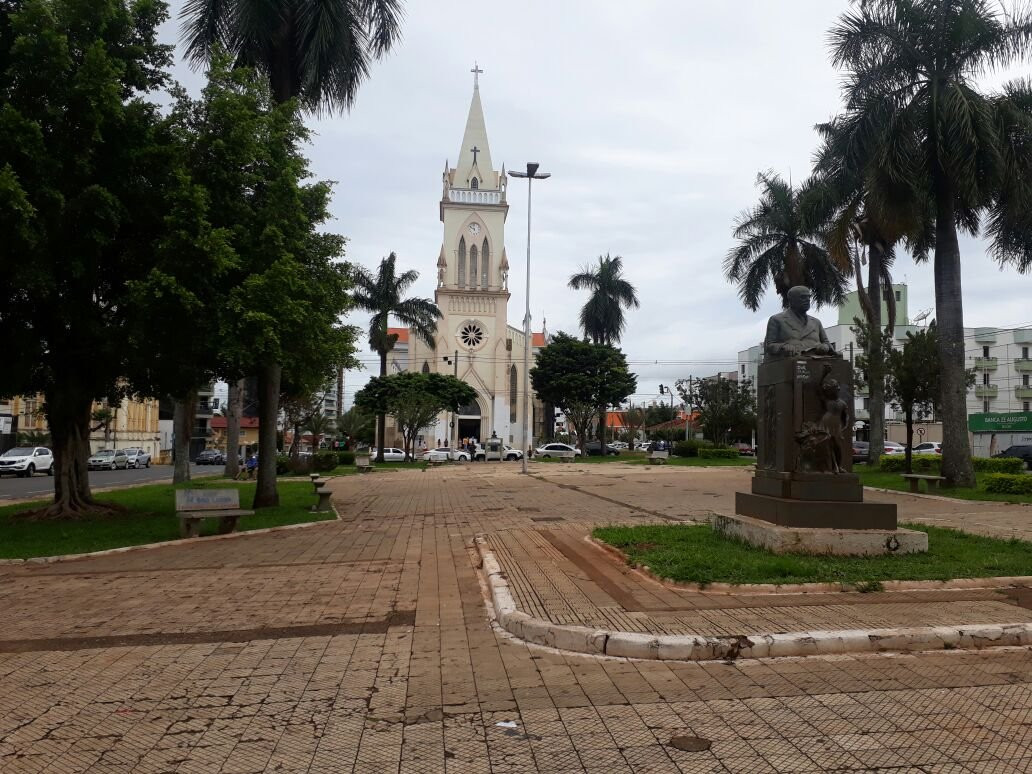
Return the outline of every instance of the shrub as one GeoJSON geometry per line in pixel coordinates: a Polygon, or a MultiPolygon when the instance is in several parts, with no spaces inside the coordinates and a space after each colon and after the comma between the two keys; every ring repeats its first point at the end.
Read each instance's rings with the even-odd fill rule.
{"type": "Polygon", "coordinates": [[[698,457],[699,445],[697,441],[691,440],[684,440],[676,442],[671,454],[680,457],[698,457]]]}
{"type": "Polygon", "coordinates": [[[276,471],[277,475],[286,475],[289,471],[290,457],[286,454],[278,454],[276,458],[276,471]]]}
{"type": "Polygon", "coordinates": [[[338,464],[343,466],[346,465],[355,465],[355,453],[352,451],[341,451],[337,453],[338,464]]]}
{"type": "Polygon", "coordinates": [[[982,477],[985,491],[990,493],[1013,494],[1032,494],[1032,476],[1019,473],[1015,474],[1007,473],[990,473],[982,477]]]}
{"type": "Polygon", "coordinates": [[[334,470],[338,463],[338,455],[334,451],[322,450],[313,454],[311,458],[312,467],[319,472],[326,472],[334,470]]]}
{"type": "Polygon", "coordinates": [[[1005,457],[998,458],[972,458],[975,472],[1010,474],[1019,474],[1023,472],[1024,468],[1024,460],[1019,458],[1005,457]]]}
{"type": "Polygon", "coordinates": [[[737,459],[740,455],[738,449],[716,448],[700,448],[698,451],[698,457],[705,459],[737,459]]]}
{"type": "MultiPolygon", "coordinates": [[[[912,455],[912,469],[914,473],[929,474],[939,474],[941,459],[940,455],[912,455]]],[[[905,455],[885,455],[881,456],[879,464],[882,472],[905,472],[905,455]]]]}

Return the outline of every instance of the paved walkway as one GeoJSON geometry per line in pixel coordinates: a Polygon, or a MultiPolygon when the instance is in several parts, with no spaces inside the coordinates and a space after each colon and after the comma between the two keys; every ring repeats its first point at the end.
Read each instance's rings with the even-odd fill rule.
{"type": "MultiPolygon", "coordinates": [[[[515,466],[487,464],[339,479],[332,484],[343,521],[305,529],[163,548],[46,566],[0,567],[0,772],[279,772],[766,771],[1032,771],[1032,653],[1028,649],[704,663],[674,663],[595,658],[543,650],[498,633],[487,620],[473,537],[484,532],[497,545],[543,562],[576,564],[556,546],[571,546],[596,523],[694,519],[727,507],[731,492],[747,483],[746,471],[536,465],[533,478],[520,477],[515,466]],[[673,736],[705,738],[710,748],[690,753],[670,745],[673,736]]],[[[1004,534],[1027,528],[1030,509],[965,505],[966,512],[932,500],[898,496],[904,519],[951,518],[1004,534]]],[[[681,604],[682,595],[630,586],[625,579],[610,579],[624,585],[642,614],[723,625],[715,610],[747,623],[757,606],[744,597],[732,607],[707,608],[701,594],[692,616],[652,606],[681,604]]],[[[1008,602],[970,594],[962,600],[921,600],[914,610],[967,604],[980,614],[1023,611],[1008,602]]],[[[579,568],[567,575],[599,610],[609,591],[579,568]]],[[[778,606],[805,622],[827,605],[778,606]]],[[[529,574],[530,590],[538,600],[554,598],[529,574]]]]}

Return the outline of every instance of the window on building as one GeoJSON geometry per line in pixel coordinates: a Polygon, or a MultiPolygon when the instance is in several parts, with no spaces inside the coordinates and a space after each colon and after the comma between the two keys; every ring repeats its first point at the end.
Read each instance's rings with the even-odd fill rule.
{"type": "Polygon", "coordinates": [[[868,397],[864,397],[862,403],[862,407],[865,411],[870,409],[870,398],[868,397]]]}
{"type": "Polygon", "coordinates": [[[477,178],[473,177],[471,181],[471,188],[474,189],[478,189],[479,187],[479,182],[477,178]]]}
{"type": "Polygon", "coordinates": [[[481,261],[481,286],[483,289],[487,289],[489,284],[489,274],[490,250],[488,241],[485,237],[482,248],[481,261]]]}
{"type": "Polygon", "coordinates": [[[513,423],[517,421],[518,380],[517,370],[514,364],[510,369],[510,422],[513,423]]]}
{"type": "Polygon", "coordinates": [[[470,285],[471,288],[476,288],[478,281],[478,253],[476,245],[470,247],[469,275],[470,285]]]}
{"type": "Polygon", "coordinates": [[[740,368],[740,372],[742,376],[745,376],[746,372],[746,365],[741,363],[740,368]]]}
{"type": "Polygon", "coordinates": [[[895,291],[895,299],[897,302],[901,301],[901,291],[896,290],[898,291],[895,291]]]}
{"type": "Polygon", "coordinates": [[[457,281],[457,285],[462,288],[465,285],[466,273],[466,244],[463,236],[460,239],[458,251],[457,281]]]}
{"type": "Polygon", "coordinates": [[[1026,387],[1030,386],[1030,375],[1028,374],[1023,374],[1022,377],[1022,386],[1026,387]]]}
{"type": "Polygon", "coordinates": [[[982,350],[982,356],[986,358],[990,357],[990,347],[988,346],[983,346],[982,350]]]}
{"type": "Polygon", "coordinates": [[[1024,401],[1023,404],[1023,411],[1027,412],[1031,410],[1030,407],[1032,404],[1030,401],[1024,401]]]}
{"type": "Polygon", "coordinates": [[[989,400],[988,398],[987,398],[983,400],[983,413],[987,413],[990,411],[989,400]]]}
{"type": "Polygon", "coordinates": [[[428,364],[428,362],[424,361],[422,368],[422,373],[427,374],[431,373],[430,372],[430,368],[428,364]]]}
{"type": "Polygon", "coordinates": [[[989,379],[989,372],[983,372],[982,376],[983,378],[983,382],[982,380],[983,385],[988,385],[990,384],[989,379]]]}
{"type": "Polygon", "coordinates": [[[1023,345],[1022,349],[1022,353],[1021,357],[1024,359],[1029,359],[1029,347],[1023,345]]]}

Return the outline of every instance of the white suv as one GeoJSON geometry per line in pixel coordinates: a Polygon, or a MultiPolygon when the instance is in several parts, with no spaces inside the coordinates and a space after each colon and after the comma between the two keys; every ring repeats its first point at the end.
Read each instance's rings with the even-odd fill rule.
{"type": "Polygon", "coordinates": [[[0,457],[0,476],[10,473],[20,477],[30,477],[36,472],[45,472],[49,475],[54,475],[54,459],[50,449],[43,447],[16,447],[6,451],[0,457]]]}

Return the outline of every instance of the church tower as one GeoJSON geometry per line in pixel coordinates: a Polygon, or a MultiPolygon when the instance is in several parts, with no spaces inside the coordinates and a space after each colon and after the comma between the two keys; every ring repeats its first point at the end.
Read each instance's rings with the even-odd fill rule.
{"type": "Polygon", "coordinates": [[[518,390],[522,382],[523,332],[507,325],[508,283],[509,268],[504,241],[504,228],[508,210],[505,169],[494,169],[481,101],[478,78],[482,71],[475,65],[473,93],[455,168],[445,164],[439,209],[443,238],[437,262],[437,287],[434,299],[445,317],[437,323],[436,350],[431,350],[412,336],[407,368],[454,374],[478,391],[478,400],[460,410],[455,418],[443,416],[436,432],[440,439],[489,438],[493,433],[517,448],[524,448],[519,419],[522,405],[518,390]]]}

